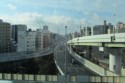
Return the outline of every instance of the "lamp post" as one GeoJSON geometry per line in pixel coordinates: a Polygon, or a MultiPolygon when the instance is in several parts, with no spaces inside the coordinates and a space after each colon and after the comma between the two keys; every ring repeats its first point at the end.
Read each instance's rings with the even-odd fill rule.
{"type": "Polygon", "coordinates": [[[65,26],[65,35],[67,41],[67,26],[65,26]]]}
{"type": "MultiPolygon", "coordinates": [[[[66,50],[66,46],[65,49],[65,78],[67,73],[66,71],[67,67],[67,63],[66,50]]],[[[65,38],[67,41],[67,26],[65,26],[65,38]]]]}

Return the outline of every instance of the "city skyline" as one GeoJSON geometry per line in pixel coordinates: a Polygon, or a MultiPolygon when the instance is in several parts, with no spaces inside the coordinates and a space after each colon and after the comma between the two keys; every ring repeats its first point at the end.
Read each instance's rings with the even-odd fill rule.
{"type": "Polygon", "coordinates": [[[125,15],[124,8],[125,1],[123,0],[119,1],[119,0],[97,0],[91,0],[93,1],[87,0],[68,0],[70,1],[64,0],[61,1],[57,0],[50,1],[48,0],[22,0],[24,1],[16,0],[2,0],[0,4],[0,9],[1,7],[0,13],[0,19],[2,19],[7,22],[9,22],[12,24],[25,24],[30,28],[34,29],[34,30],[38,28],[42,28],[45,24],[49,26],[50,30],[54,32],[58,32],[58,31],[62,34],[64,34],[65,30],[65,26],[68,26],[68,30],[69,34],[71,32],[78,31],[81,24],[82,28],[84,26],[91,26],[99,24],[103,24],[103,20],[107,20],[107,22],[110,22],[114,24],[119,21],[125,22],[124,15],[125,15]]]}

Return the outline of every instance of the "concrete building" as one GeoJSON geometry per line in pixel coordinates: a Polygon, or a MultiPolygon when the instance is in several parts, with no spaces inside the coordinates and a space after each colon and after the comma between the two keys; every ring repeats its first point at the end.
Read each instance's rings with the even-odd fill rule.
{"type": "Polygon", "coordinates": [[[36,32],[31,30],[30,28],[27,32],[27,52],[30,52],[35,51],[35,44],[36,36],[36,32]]]}
{"type": "Polygon", "coordinates": [[[80,28],[80,36],[85,36],[85,34],[83,30],[83,29],[80,28]]]}
{"type": "Polygon", "coordinates": [[[43,27],[43,48],[49,47],[48,46],[51,44],[52,40],[51,42],[52,38],[51,40],[51,34],[49,30],[48,31],[48,27],[49,26],[45,25],[43,27]]]}
{"type": "Polygon", "coordinates": [[[42,29],[37,29],[36,32],[36,50],[40,50],[43,49],[43,36],[42,29]]]}
{"type": "Polygon", "coordinates": [[[121,22],[118,22],[116,25],[118,29],[123,28],[125,28],[125,23],[121,22]]]}
{"type": "Polygon", "coordinates": [[[27,39],[26,35],[27,27],[26,25],[19,24],[17,25],[12,25],[12,38],[16,41],[17,45],[17,52],[27,51],[27,39]]]}
{"type": "Polygon", "coordinates": [[[96,25],[93,27],[92,34],[95,35],[104,34],[108,34],[113,33],[113,25],[111,23],[107,24],[105,20],[103,25],[96,25]]]}
{"type": "Polygon", "coordinates": [[[1,19],[0,21],[0,53],[10,52],[11,48],[11,24],[6,22],[3,22],[1,19]]]}
{"type": "Polygon", "coordinates": [[[69,35],[69,38],[70,40],[73,39],[73,36],[71,32],[69,35]]]}
{"type": "Polygon", "coordinates": [[[83,36],[87,36],[91,35],[91,27],[84,27],[83,30],[83,36]]]}
{"type": "Polygon", "coordinates": [[[73,36],[73,38],[79,37],[80,35],[76,30],[73,36]]]}
{"type": "Polygon", "coordinates": [[[36,34],[36,50],[40,50],[47,47],[52,43],[53,39],[52,33],[48,30],[48,26],[46,24],[45,26],[44,24],[43,29],[37,29],[36,34]]]}
{"type": "Polygon", "coordinates": [[[117,30],[117,32],[120,33],[125,32],[125,23],[119,22],[116,24],[117,30]]]}
{"type": "Polygon", "coordinates": [[[43,36],[43,48],[45,48],[49,46],[50,42],[50,33],[44,33],[43,36]]]}

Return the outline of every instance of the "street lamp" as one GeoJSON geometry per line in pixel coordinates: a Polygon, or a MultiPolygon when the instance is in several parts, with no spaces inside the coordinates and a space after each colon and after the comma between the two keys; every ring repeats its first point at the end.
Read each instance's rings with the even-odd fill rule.
{"type": "Polygon", "coordinates": [[[67,40],[67,26],[65,26],[65,34],[67,40]]]}
{"type": "MultiPolygon", "coordinates": [[[[66,78],[66,73],[67,63],[66,50],[66,46],[65,49],[65,76],[66,78]]],[[[67,41],[67,26],[65,26],[65,37],[67,41]]]]}

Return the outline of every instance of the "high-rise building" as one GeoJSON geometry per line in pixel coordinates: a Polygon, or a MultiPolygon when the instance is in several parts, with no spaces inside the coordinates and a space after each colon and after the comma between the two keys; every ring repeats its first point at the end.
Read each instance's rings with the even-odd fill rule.
{"type": "Polygon", "coordinates": [[[91,35],[91,27],[84,27],[83,30],[83,36],[87,36],[91,35]]]}
{"type": "Polygon", "coordinates": [[[49,32],[48,27],[49,26],[45,25],[44,24],[43,29],[37,29],[36,34],[36,50],[40,50],[49,46],[52,42],[52,35],[50,31],[49,32]]]}
{"type": "Polygon", "coordinates": [[[11,24],[6,22],[3,22],[1,19],[0,22],[0,51],[1,53],[10,52],[11,48],[10,49],[11,45],[11,24]]]}
{"type": "Polygon", "coordinates": [[[37,29],[36,32],[36,50],[40,50],[43,49],[43,36],[42,29],[37,29]]]}
{"type": "Polygon", "coordinates": [[[51,34],[49,30],[48,31],[48,27],[49,26],[45,25],[43,27],[43,48],[48,47],[50,45],[51,41],[51,34]]]}
{"type": "Polygon", "coordinates": [[[30,52],[35,51],[35,44],[36,36],[36,32],[31,30],[30,28],[27,32],[27,52],[30,52]]]}
{"type": "Polygon", "coordinates": [[[50,42],[50,33],[44,33],[43,36],[43,48],[45,48],[49,46],[50,42]]]}
{"type": "Polygon", "coordinates": [[[118,29],[123,28],[125,28],[125,23],[121,22],[118,22],[116,25],[118,29]]]}
{"type": "Polygon", "coordinates": [[[73,36],[73,38],[79,37],[80,35],[76,30],[73,36]]]}
{"type": "Polygon", "coordinates": [[[94,26],[92,32],[93,30],[92,34],[93,32],[93,35],[104,34],[108,34],[113,33],[113,25],[111,23],[107,24],[105,20],[103,25],[96,25],[94,26]]]}
{"type": "Polygon", "coordinates": [[[16,41],[17,45],[17,52],[27,51],[27,39],[26,35],[27,27],[26,25],[19,24],[17,25],[12,25],[12,38],[16,41]]]}
{"type": "Polygon", "coordinates": [[[116,24],[117,28],[117,32],[120,33],[125,32],[125,23],[119,22],[116,24]]]}
{"type": "Polygon", "coordinates": [[[48,26],[46,25],[44,25],[43,28],[44,31],[48,31],[48,26]]]}

